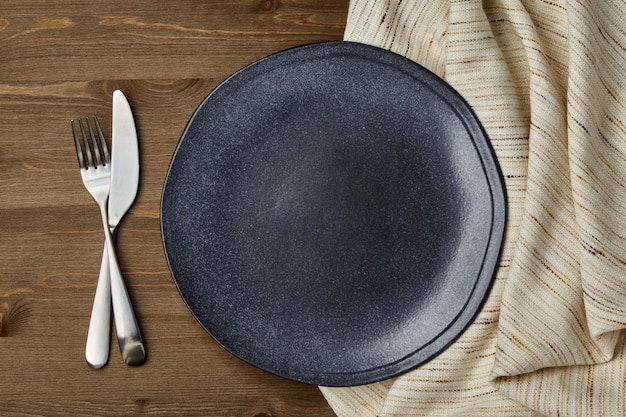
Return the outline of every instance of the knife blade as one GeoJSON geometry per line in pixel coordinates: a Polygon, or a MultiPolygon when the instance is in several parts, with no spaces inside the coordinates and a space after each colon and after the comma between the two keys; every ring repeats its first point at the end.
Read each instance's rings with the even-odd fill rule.
{"type": "Polygon", "coordinates": [[[135,200],[139,181],[139,163],[138,144],[135,124],[133,114],[127,99],[119,89],[113,92],[112,133],[111,170],[111,188],[108,205],[108,212],[109,226],[114,229],[135,200]]]}
{"type": "MultiPolygon", "coordinates": [[[[123,359],[128,365],[138,365],[145,362],[145,351],[133,309],[124,282],[119,274],[110,274],[108,251],[105,245],[88,334],[85,355],[87,363],[94,368],[100,368],[108,362],[110,336],[111,306],[113,304],[117,336],[123,359]]],[[[122,91],[116,90],[113,94],[111,172],[111,180],[108,207],[109,226],[113,234],[122,217],[123,217],[133,203],[137,193],[139,178],[139,161],[137,137],[133,115],[127,100],[122,91]]]]}

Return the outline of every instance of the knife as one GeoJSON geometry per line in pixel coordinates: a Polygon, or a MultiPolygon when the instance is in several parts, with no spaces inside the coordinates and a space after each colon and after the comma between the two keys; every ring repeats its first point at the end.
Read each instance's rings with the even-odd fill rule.
{"type": "MultiPolygon", "coordinates": [[[[112,300],[117,336],[123,359],[128,365],[139,365],[145,362],[145,351],[139,329],[127,291],[121,276],[117,274],[110,274],[108,252],[105,243],[100,273],[96,290],[87,340],[85,355],[87,363],[94,368],[99,368],[107,364],[109,352],[111,305],[112,300]]],[[[109,226],[113,234],[121,219],[133,203],[136,196],[139,179],[139,163],[137,137],[133,115],[127,100],[122,91],[116,90],[113,95],[111,170],[111,184],[108,207],[109,226]]]]}

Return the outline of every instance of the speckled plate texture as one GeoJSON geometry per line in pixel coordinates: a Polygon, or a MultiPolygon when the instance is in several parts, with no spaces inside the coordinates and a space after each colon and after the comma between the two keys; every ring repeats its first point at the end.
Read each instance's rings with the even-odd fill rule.
{"type": "Polygon", "coordinates": [[[394,376],[425,363],[452,343],[472,320],[488,293],[499,255],[505,220],[505,198],[499,168],[480,124],[464,100],[441,79],[415,63],[393,53],[370,46],[345,42],[312,44],[278,53],[245,67],[218,86],[199,106],[185,129],[172,160],[162,194],[161,223],[164,246],[172,276],[188,308],[207,332],[229,352],[257,367],[287,378],[316,385],[335,386],[361,385],[394,376]]]}

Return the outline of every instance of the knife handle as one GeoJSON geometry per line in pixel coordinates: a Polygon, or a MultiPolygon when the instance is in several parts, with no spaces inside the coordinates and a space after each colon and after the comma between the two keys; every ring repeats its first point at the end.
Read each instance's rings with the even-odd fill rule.
{"type": "Polygon", "coordinates": [[[111,289],[110,282],[109,263],[107,247],[105,242],[100,271],[95,293],[87,338],[85,353],[85,358],[88,365],[94,368],[100,368],[106,364],[109,356],[110,342],[111,306],[111,289]]]}
{"type": "Polygon", "coordinates": [[[120,271],[111,234],[108,228],[105,231],[110,271],[110,280],[113,311],[117,336],[119,345],[124,362],[129,365],[140,365],[145,362],[146,356],[143,342],[131,302],[120,271]]]}

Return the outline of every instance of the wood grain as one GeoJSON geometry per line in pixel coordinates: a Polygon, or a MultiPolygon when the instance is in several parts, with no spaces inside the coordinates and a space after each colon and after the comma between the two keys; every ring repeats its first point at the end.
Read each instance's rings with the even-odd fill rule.
{"type": "Polygon", "coordinates": [[[226,77],[245,65],[274,52],[307,43],[342,39],[349,0],[283,0],[147,1],[3,0],[0,4],[0,377],[0,416],[42,415],[110,416],[131,415],[166,416],[333,416],[332,411],[316,387],[292,382],[258,370],[227,353],[202,330],[183,303],[170,276],[161,243],[159,213],[161,191],[169,163],[181,133],[198,104],[226,77]],[[90,369],[84,362],[84,345],[99,266],[103,240],[97,208],[81,183],[71,137],[69,119],[97,114],[109,137],[111,94],[116,88],[125,92],[134,111],[140,142],[141,174],[138,198],[118,230],[118,255],[146,342],[148,361],[141,367],[124,366],[114,339],[109,365],[99,370],[90,369]]]}

